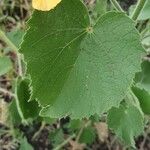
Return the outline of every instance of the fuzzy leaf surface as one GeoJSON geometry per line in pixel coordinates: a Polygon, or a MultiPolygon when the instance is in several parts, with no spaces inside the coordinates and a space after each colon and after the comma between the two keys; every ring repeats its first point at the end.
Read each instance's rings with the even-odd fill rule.
{"type": "Polygon", "coordinates": [[[124,104],[121,104],[119,108],[116,108],[114,107],[110,110],[108,114],[107,121],[109,128],[111,128],[119,138],[124,141],[125,144],[129,146],[135,146],[134,137],[135,137],[142,133],[144,128],[144,119],[143,115],[139,110],[137,107],[132,105],[128,106],[124,104]]]}
{"type": "Polygon", "coordinates": [[[27,63],[27,72],[31,75],[33,92],[32,94],[32,98],[37,99],[42,106],[49,106],[42,110],[41,115],[54,118],[59,118],[68,115],[73,118],[79,118],[88,117],[96,113],[100,114],[105,112],[113,106],[118,106],[125,95],[131,83],[135,73],[140,70],[140,61],[144,51],[140,43],[140,37],[134,26],[134,22],[123,13],[111,12],[107,13],[101,17],[93,27],[91,27],[87,10],[81,1],[77,0],[62,0],[62,2],[53,10],[46,12],[35,11],[31,19],[28,24],[29,28],[26,34],[20,51],[24,54],[25,60],[27,63]]]}

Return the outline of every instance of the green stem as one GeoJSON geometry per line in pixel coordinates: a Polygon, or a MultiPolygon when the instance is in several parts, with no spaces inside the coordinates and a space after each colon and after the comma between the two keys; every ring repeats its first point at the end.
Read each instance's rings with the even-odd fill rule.
{"type": "Polygon", "coordinates": [[[131,16],[132,19],[136,21],[142,10],[146,2],[146,0],[139,0],[135,9],[133,12],[133,14],[131,16]]]}
{"type": "Polygon", "coordinates": [[[120,12],[120,11],[123,12],[124,12],[124,11],[116,0],[110,0],[110,1],[115,9],[120,12]]]}
{"type": "Polygon", "coordinates": [[[64,146],[72,139],[75,137],[75,134],[74,134],[71,136],[62,143],[52,150],[59,150],[64,146]]]}
{"type": "Polygon", "coordinates": [[[15,99],[16,105],[18,112],[23,124],[27,125],[28,123],[24,117],[23,113],[21,109],[19,100],[17,94],[17,90],[18,90],[17,86],[17,82],[16,80],[15,91],[15,99]]]}
{"type": "MultiPolygon", "coordinates": [[[[7,91],[6,89],[0,88],[0,92],[5,93],[5,94],[9,94],[11,96],[15,98],[16,105],[18,112],[23,124],[26,124],[27,125],[28,123],[27,122],[26,119],[25,119],[22,110],[21,110],[20,103],[19,103],[19,100],[17,95],[17,85],[15,86],[15,94],[11,93],[10,91],[7,91]]],[[[17,83],[16,83],[17,84],[17,83]]]]}
{"type": "Polygon", "coordinates": [[[11,42],[2,30],[0,30],[0,39],[1,39],[13,50],[17,53],[18,52],[18,48],[11,42]]]}
{"type": "Polygon", "coordinates": [[[18,48],[12,43],[2,30],[0,28],[0,39],[6,43],[16,54],[17,56],[18,70],[18,75],[21,76],[23,75],[22,70],[21,58],[21,54],[18,52],[18,48]]]}

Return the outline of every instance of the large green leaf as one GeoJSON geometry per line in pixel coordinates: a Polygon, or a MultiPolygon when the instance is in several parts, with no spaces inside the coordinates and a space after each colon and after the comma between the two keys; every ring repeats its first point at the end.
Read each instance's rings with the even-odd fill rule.
{"type": "Polygon", "coordinates": [[[144,119],[143,115],[136,106],[131,105],[129,106],[124,105],[126,104],[121,104],[119,108],[116,108],[114,107],[109,111],[107,120],[109,128],[111,128],[116,133],[118,137],[122,139],[126,145],[130,145],[134,147],[135,146],[134,137],[135,137],[142,133],[142,132],[144,128],[144,119]]]}
{"type": "Polygon", "coordinates": [[[40,115],[56,118],[69,115],[73,118],[77,118],[88,117],[93,114],[97,113],[99,114],[105,112],[113,106],[117,106],[125,95],[131,83],[135,73],[140,70],[140,60],[144,51],[140,43],[140,37],[134,26],[134,22],[122,13],[110,12],[102,16],[97,22],[95,26],[91,27],[87,11],[84,5],[78,0],[62,0],[62,2],[53,10],[47,12],[35,11],[31,19],[28,24],[29,28],[24,38],[20,51],[24,54],[25,60],[27,63],[27,73],[31,74],[33,94],[32,92],[32,98],[36,98],[41,105],[45,106],[49,105],[49,107],[44,108],[40,115]]]}

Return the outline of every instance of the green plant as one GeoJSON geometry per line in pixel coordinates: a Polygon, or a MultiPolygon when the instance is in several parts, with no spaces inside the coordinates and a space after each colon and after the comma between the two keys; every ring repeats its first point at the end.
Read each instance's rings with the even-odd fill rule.
{"type": "MultiPolygon", "coordinates": [[[[16,52],[18,71],[14,86],[14,93],[1,88],[0,89],[1,92],[10,94],[16,101],[10,106],[12,111],[17,108],[18,112],[17,121],[27,124],[29,123],[28,119],[36,117],[43,120],[46,118],[62,118],[68,116],[72,119],[80,119],[89,118],[97,113],[100,116],[107,112],[107,121],[108,125],[125,144],[129,146],[135,147],[134,137],[142,133],[144,129],[144,119],[145,115],[149,115],[150,93],[150,79],[148,67],[150,68],[149,52],[150,44],[145,46],[141,41],[149,36],[149,23],[150,16],[146,15],[150,13],[149,4],[149,0],[139,0],[132,14],[129,17],[116,0],[110,0],[115,10],[107,12],[107,0],[102,6],[91,9],[96,15],[89,15],[86,6],[79,0],[62,0],[53,10],[47,11],[41,11],[35,10],[28,22],[28,27],[20,47],[15,46],[7,36],[1,30],[0,38],[16,52]],[[142,62],[142,71],[141,69],[142,62]]],[[[82,137],[81,141],[84,140],[90,143],[92,139],[86,139],[91,132],[88,127],[87,130],[82,137]]],[[[11,65],[7,61],[7,67],[0,70],[0,74],[4,74],[10,70],[11,65]]],[[[97,1],[96,6],[101,4],[101,1],[97,1]]],[[[0,61],[4,61],[2,56],[0,61]]],[[[5,61],[8,59],[4,57],[5,61]]]]}

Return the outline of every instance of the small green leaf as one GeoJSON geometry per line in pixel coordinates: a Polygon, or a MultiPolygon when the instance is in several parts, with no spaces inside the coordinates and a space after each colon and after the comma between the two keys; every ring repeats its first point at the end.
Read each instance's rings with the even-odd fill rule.
{"type": "Polygon", "coordinates": [[[84,123],[82,120],[70,120],[70,122],[69,122],[67,127],[69,130],[69,131],[73,132],[79,130],[81,127],[82,129],[82,127],[84,123]]]}
{"type": "Polygon", "coordinates": [[[106,13],[107,9],[107,0],[95,0],[97,1],[93,1],[87,5],[87,8],[90,13],[89,13],[91,20],[91,24],[95,24],[96,20],[101,16],[106,13]]]}
{"type": "Polygon", "coordinates": [[[6,33],[6,35],[12,42],[16,47],[20,47],[19,46],[21,43],[24,33],[24,31],[23,30],[15,29],[13,31],[9,32],[6,33]]]}
{"type": "Polygon", "coordinates": [[[0,76],[5,74],[9,72],[12,68],[12,64],[10,58],[5,56],[1,57],[0,58],[0,76]]]}
{"type": "MultiPolygon", "coordinates": [[[[139,16],[138,17],[139,22],[141,20],[145,20],[150,19],[150,0],[147,0],[144,7],[141,12],[139,16]]],[[[129,10],[129,11],[130,16],[133,12],[136,6],[137,5],[131,5],[130,9],[129,10]]]]}
{"type": "Polygon", "coordinates": [[[138,20],[143,20],[150,19],[150,0],[147,0],[147,1],[143,9],[138,18],[138,20]]]}
{"type": "Polygon", "coordinates": [[[137,87],[132,87],[132,89],[134,93],[138,99],[143,112],[148,115],[150,115],[150,95],[145,89],[141,89],[137,87]]]}
{"type": "Polygon", "coordinates": [[[33,150],[33,148],[28,142],[26,138],[23,138],[20,143],[20,149],[18,150],[33,150]]]}
{"type": "Polygon", "coordinates": [[[62,130],[60,129],[58,129],[54,131],[49,134],[50,141],[53,143],[53,147],[55,147],[62,143],[64,140],[64,135],[62,130]]]}
{"type": "Polygon", "coordinates": [[[135,85],[132,88],[132,89],[134,93],[138,99],[140,103],[140,105],[142,109],[145,114],[150,115],[150,62],[148,61],[143,61],[141,67],[142,67],[142,71],[136,74],[134,81],[135,81],[135,85]]]}
{"type": "Polygon", "coordinates": [[[114,107],[109,111],[107,119],[108,124],[109,128],[113,130],[119,138],[124,141],[125,144],[129,146],[135,147],[134,137],[139,136],[137,135],[141,134],[144,129],[144,119],[143,115],[139,110],[138,108],[132,105],[128,106],[124,104],[121,104],[119,108],[116,108],[114,107]]]}
{"type": "Polygon", "coordinates": [[[85,127],[80,137],[79,142],[82,143],[91,144],[95,141],[96,135],[96,131],[91,127],[87,127],[86,129],[85,127]]]}
{"type": "Polygon", "coordinates": [[[30,94],[31,92],[29,88],[30,80],[27,78],[23,79],[24,80],[20,79],[18,81],[17,95],[19,100],[20,107],[22,111],[25,118],[25,119],[38,117],[40,108],[39,107],[37,102],[35,101],[33,101],[29,102],[30,96],[31,96],[30,94]]]}
{"type": "Polygon", "coordinates": [[[15,100],[14,98],[9,107],[9,120],[15,125],[19,125],[21,122],[22,121],[18,112],[15,100]]]}
{"type": "Polygon", "coordinates": [[[146,47],[146,51],[149,53],[150,53],[150,24],[147,28],[149,29],[148,32],[146,32],[143,39],[142,40],[142,44],[146,47]]]}
{"type": "Polygon", "coordinates": [[[35,101],[28,102],[28,101],[30,97],[30,92],[29,88],[30,80],[26,78],[22,80],[22,79],[19,78],[17,84],[17,94],[16,92],[18,99],[18,104],[16,103],[16,99],[14,99],[10,105],[9,110],[9,114],[10,118],[14,124],[18,124],[21,123],[21,122],[23,118],[22,119],[19,112],[20,110],[22,114],[24,118],[25,119],[33,118],[32,119],[39,117],[37,116],[39,116],[39,112],[40,108],[38,106],[37,102],[35,101]]]}
{"type": "Polygon", "coordinates": [[[96,4],[95,5],[94,10],[97,14],[97,17],[99,17],[106,13],[107,9],[107,0],[96,0],[96,4]]]}
{"type": "Polygon", "coordinates": [[[138,88],[143,89],[145,89],[150,95],[150,62],[148,61],[143,61],[141,65],[142,69],[142,71],[136,74],[135,81],[137,83],[135,83],[138,88]]]}
{"type": "Polygon", "coordinates": [[[32,94],[32,99],[37,99],[40,104],[47,107],[42,110],[41,115],[47,117],[58,118],[70,115],[71,118],[76,119],[90,116],[96,113],[101,114],[109,110],[113,106],[118,106],[125,95],[132,82],[135,72],[140,71],[140,61],[144,51],[140,42],[140,37],[136,29],[133,21],[123,13],[113,12],[107,13],[100,18],[94,26],[91,26],[88,13],[83,3],[79,0],[62,0],[62,2],[53,10],[46,12],[34,11],[33,15],[29,22],[29,28],[24,38],[20,51],[24,54],[25,60],[27,63],[27,71],[31,76],[33,93],[32,94]]]}

